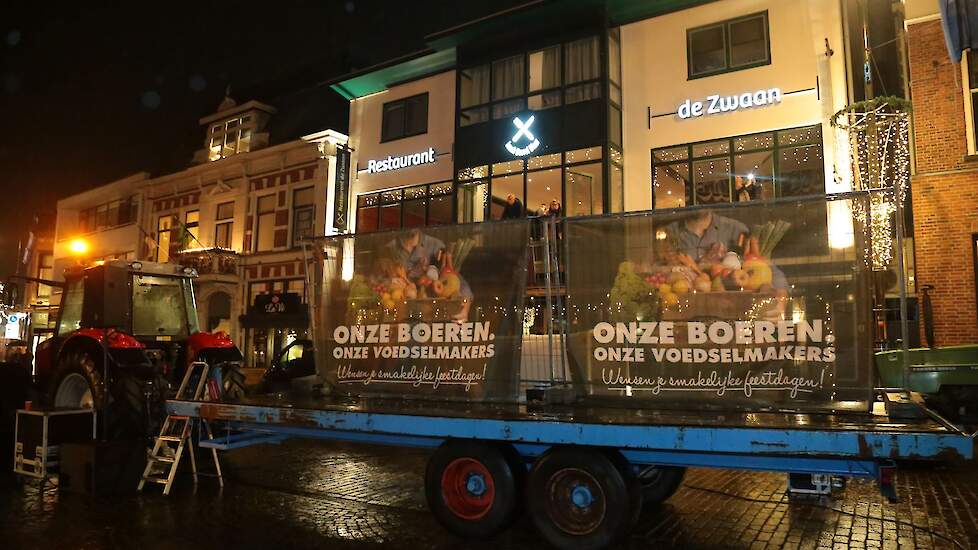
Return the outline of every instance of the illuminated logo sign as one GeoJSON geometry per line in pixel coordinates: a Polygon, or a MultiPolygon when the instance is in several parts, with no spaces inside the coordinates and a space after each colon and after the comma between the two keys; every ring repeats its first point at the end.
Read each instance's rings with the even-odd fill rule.
{"type": "Polygon", "coordinates": [[[679,106],[676,114],[682,119],[687,119],[756,107],[776,104],[782,102],[782,91],[778,88],[766,89],[729,96],[711,95],[707,97],[705,101],[693,101],[688,99],[679,106]]]}
{"type": "Polygon", "coordinates": [[[515,117],[512,122],[517,129],[517,131],[505,145],[505,147],[512,155],[519,156],[525,156],[531,154],[540,146],[540,142],[533,134],[530,129],[536,118],[532,115],[524,122],[520,117],[515,117]],[[517,145],[521,140],[526,144],[522,146],[517,145]]]}
{"type": "Polygon", "coordinates": [[[389,155],[386,159],[374,160],[369,160],[367,164],[367,173],[377,173],[437,162],[435,149],[429,147],[426,151],[395,157],[389,155]]]}

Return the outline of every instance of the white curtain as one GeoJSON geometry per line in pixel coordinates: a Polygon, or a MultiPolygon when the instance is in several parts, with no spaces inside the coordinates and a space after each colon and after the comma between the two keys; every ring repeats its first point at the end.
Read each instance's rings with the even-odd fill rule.
{"type": "Polygon", "coordinates": [[[587,38],[566,44],[565,82],[566,84],[599,78],[600,73],[600,65],[599,46],[597,37],[587,38]]]}
{"type": "Polygon", "coordinates": [[[503,99],[520,95],[525,92],[525,80],[524,55],[520,55],[493,62],[493,77],[492,94],[493,100],[503,99]]]}

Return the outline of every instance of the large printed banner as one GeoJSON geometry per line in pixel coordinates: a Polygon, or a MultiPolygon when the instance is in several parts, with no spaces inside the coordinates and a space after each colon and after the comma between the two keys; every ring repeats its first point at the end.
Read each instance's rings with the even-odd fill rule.
{"type": "Polygon", "coordinates": [[[423,396],[450,399],[514,401],[517,397],[521,329],[529,224],[525,221],[434,227],[326,239],[314,265],[314,331],[320,375],[340,391],[355,395],[396,396],[423,396]]]}
{"type": "Polygon", "coordinates": [[[676,213],[647,213],[611,218],[593,218],[565,221],[569,357],[573,374],[592,398],[648,406],[664,406],[794,410],[865,409],[872,390],[870,324],[871,299],[868,232],[863,221],[869,209],[865,195],[847,199],[725,205],[676,213]]]}

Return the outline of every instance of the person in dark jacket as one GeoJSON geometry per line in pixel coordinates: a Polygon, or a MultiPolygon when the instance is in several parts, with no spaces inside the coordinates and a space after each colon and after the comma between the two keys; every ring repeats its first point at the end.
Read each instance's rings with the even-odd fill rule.
{"type": "Polygon", "coordinates": [[[511,193],[506,196],[506,205],[502,214],[501,219],[518,219],[524,217],[524,211],[522,202],[511,193]]]}

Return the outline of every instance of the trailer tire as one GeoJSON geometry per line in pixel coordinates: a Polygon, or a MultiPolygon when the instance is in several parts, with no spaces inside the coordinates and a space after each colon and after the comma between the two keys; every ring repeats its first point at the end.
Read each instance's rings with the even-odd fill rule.
{"type": "Polygon", "coordinates": [[[528,512],[539,533],[552,545],[559,548],[582,550],[595,550],[610,547],[623,538],[632,526],[636,491],[630,488],[628,478],[609,454],[594,449],[568,447],[552,449],[538,459],[530,473],[527,488],[528,512]]]}
{"type": "Polygon", "coordinates": [[[514,519],[519,500],[518,482],[521,478],[521,473],[513,467],[512,457],[506,448],[489,442],[461,440],[449,440],[440,446],[428,461],[425,474],[425,494],[429,508],[437,520],[449,531],[464,538],[486,539],[493,536],[510,525],[514,519]]]}
{"type": "Polygon", "coordinates": [[[638,477],[641,487],[643,506],[650,507],[660,504],[673,495],[680,487],[686,473],[686,468],[670,466],[646,466],[639,472],[638,477]]]}

